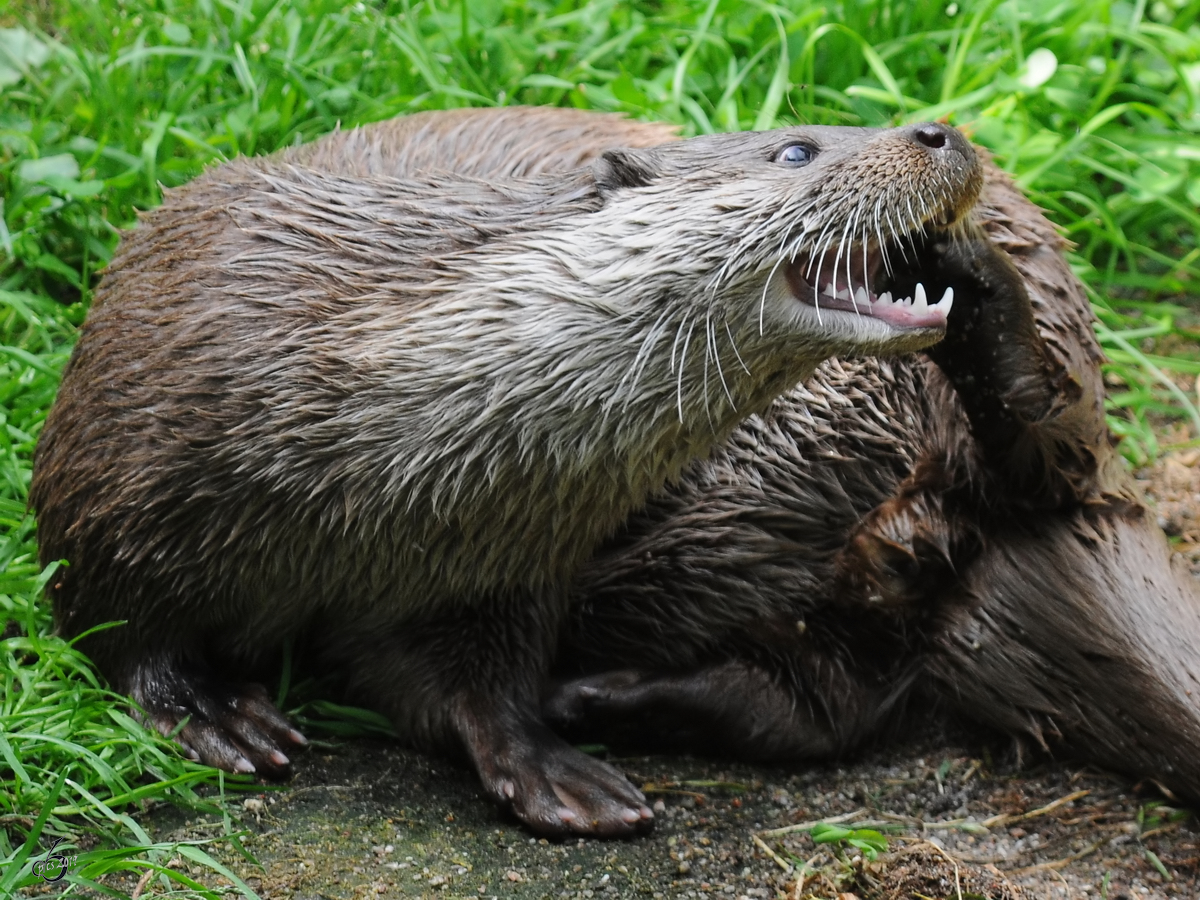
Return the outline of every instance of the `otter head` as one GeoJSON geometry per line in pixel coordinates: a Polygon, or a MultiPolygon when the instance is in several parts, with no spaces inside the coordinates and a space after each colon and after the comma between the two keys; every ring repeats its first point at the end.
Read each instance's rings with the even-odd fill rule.
{"type": "Polygon", "coordinates": [[[609,150],[593,166],[594,181],[608,211],[617,211],[625,225],[620,253],[596,260],[602,271],[626,270],[633,261],[663,285],[659,296],[691,294],[683,300],[695,308],[716,369],[721,357],[714,334],[732,344],[739,362],[753,370],[755,356],[764,370],[801,378],[825,356],[907,352],[928,346],[942,337],[954,292],[930,297],[914,264],[916,248],[934,236],[955,231],[980,194],[982,169],[969,143],[951,126],[926,123],[891,129],[801,126],[766,132],[703,136],[646,150],[609,150]]]}

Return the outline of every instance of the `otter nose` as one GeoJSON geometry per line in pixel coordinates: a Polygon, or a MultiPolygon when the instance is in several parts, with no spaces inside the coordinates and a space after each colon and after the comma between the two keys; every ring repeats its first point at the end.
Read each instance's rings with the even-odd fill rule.
{"type": "Polygon", "coordinates": [[[947,132],[952,131],[948,127],[937,123],[925,123],[917,127],[914,136],[918,142],[932,149],[942,149],[950,138],[947,132]]]}
{"type": "Polygon", "coordinates": [[[966,160],[974,160],[975,154],[968,141],[954,128],[944,124],[935,122],[927,122],[910,126],[909,135],[912,140],[938,154],[949,152],[957,153],[966,160]]]}

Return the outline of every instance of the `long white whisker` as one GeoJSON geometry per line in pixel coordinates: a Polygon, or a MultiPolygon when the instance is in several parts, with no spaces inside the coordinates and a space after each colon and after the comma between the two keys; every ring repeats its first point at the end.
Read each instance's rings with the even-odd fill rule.
{"type": "MultiPolygon", "coordinates": [[[[821,246],[824,241],[832,223],[828,221],[818,235],[813,244],[814,248],[821,246]]],[[[817,262],[819,266],[820,261],[815,253],[811,259],[805,273],[806,278],[812,270],[813,263],[817,262]]],[[[819,268],[818,266],[818,276],[819,274],[819,268]]]]}
{"type": "Polygon", "coordinates": [[[680,423],[683,424],[684,420],[682,408],[682,386],[686,355],[692,332],[695,323],[693,317],[689,315],[688,318],[690,322],[681,352],[677,383],[677,409],[680,423]]]}
{"type": "MultiPolygon", "coordinates": [[[[837,243],[837,248],[832,268],[833,270],[833,285],[835,296],[838,292],[836,287],[838,270],[845,246],[846,235],[845,228],[843,225],[843,229],[837,243]]],[[[849,288],[849,270],[847,267],[847,279],[849,288]]]]}
{"type": "Polygon", "coordinates": [[[703,364],[702,396],[705,412],[711,429],[715,431],[708,400],[709,368],[709,355],[710,351],[709,334],[709,328],[711,308],[708,308],[705,314],[705,342],[703,364]]]}
{"type": "MultiPolygon", "coordinates": [[[[847,243],[846,254],[846,271],[848,288],[852,305],[856,315],[861,315],[855,293],[852,272],[852,255],[854,240],[854,236],[857,232],[857,225],[861,207],[861,197],[856,203],[851,213],[847,218],[847,223],[843,231],[844,239],[847,243]]],[[[864,264],[864,285],[866,282],[866,268],[864,264]]]]}
{"type": "Polygon", "coordinates": [[[768,277],[764,283],[760,304],[760,314],[759,318],[760,336],[764,333],[764,326],[765,308],[767,293],[769,287],[779,266],[784,262],[784,257],[780,256],[770,271],[768,277]]]}
{"type": "Polygon", "coordinates": [[[665,330],[670,316],[673,310],[667,309],[660,314],[650,329],[629,369],[622,380],[622,385],[631,373],[633,377],[626,394],[623,409],[627,409],[636,394],[636,390],[643,371],[651,356],[653,348],[657,345],[665,330]]]}
{"type": "Polygon", "coordinates": [[[861,244],[862,251],[864,283],[867,291],[868,302],[869,304],[873,291],[873,287],[870,282],[871,278],[868,249],[869,237],[867,227],[867,223],[863,221],[861,244]]]}
{"type": "Polygon", "coordinates": [[[710,329],[714,360],[719,379],[731,407],[736,410],[736,405],[723,374],[723,370],[721,365],[720,356],[715,326],[707,315],[706,317],[706,327],[710,329]]]}
{"type": "Polygon", "coordinates": [[[904,236],[897,228],[889,211],[887,218],[888,229],[891,234],[893,243],[900,252],[906,266],[912,265],[904,248],[903,242],[904,236]]]}
{"type": "Polygon", "coordinates": [[[741,356],[728,324],[727,320],[723,322],[732,348],[738,361],[746,375],[752,377],[752,373],[746,365],[741,356]]]}
{"type": "Polygon", "coordinates": [[[881,210],[882,198],[877,199],[875,209],[873,213],[872,222],[875,228],[876,238],[880,248],[885,271],[889,279],[893,277],[894,273],[888,249],[888,243],[885,239],[882,230],[882,219],[881,210]]]}
{"type": "MultiPolygon", "coordinates": [[[[816,257],[819,261],[817,267],[816,275],[812,283],[814,292],[814,307],[817,313],[818,323],[823,325],[819,303],[820,289],[820,278],[823,262],[828,253],[829,247],[834,237],[831,235],[823,245],[816,246],[814,253],[816,257]]],[[[835,263],[835,275],[832,284],[836,296],[836,261],[835,263]]]]}
{"type": "Polygon", "coordinates": [[[676,354],[683,328],[688,320],[688,316],[686,313],[681,319],[677,327],[674,341],[673,341],[670,359],[670,372],[675,374],[676,368],[676,364],[675,360],[676,354]]]}

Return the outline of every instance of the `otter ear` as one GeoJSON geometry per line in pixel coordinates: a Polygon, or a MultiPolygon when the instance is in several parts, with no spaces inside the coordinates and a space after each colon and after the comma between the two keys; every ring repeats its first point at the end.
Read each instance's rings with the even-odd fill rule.
{"type": "Polygon", "coordinates": [[[593,163],[592,170],[596,185],[601,196],[606,196],[620,188],[639,187],[648,185],[661,174],[661,161],[652,150],[640,150],[619,148],[606,151],[593,163]]]}

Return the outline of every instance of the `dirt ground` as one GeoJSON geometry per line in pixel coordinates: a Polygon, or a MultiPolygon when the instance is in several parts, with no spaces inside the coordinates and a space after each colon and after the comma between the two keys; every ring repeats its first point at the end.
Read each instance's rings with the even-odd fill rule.
{"type": "MultiPolygon", "coordinates": [[[[297,778],[284,790],[253,795],[243,803],[248,848],[265,868],[250,866],[226,845],[213,850],[264,898],[579,898],[798,898],[812,895],[833,900],[843,891],[867,898],[955,897],[954,865],[961,883],[980,866],[998,887],[986,894],[964,891],[963,898],[1194,898],[1200,896],[1200,824],[1166,805],[1151,785],[1145,791],[1103,773],[1056,763],[1022,769],[1005,741],[980,743],[961,733],[874,754],[852,765],[801,770],[724,764],[686,758],[631,758],[616,761],[656,804],[657,827],[650,837],[621,842],[575,841],[556,843],[534,839],[480,797],[470,772],[386,743],[363,741],[309,752],[299,761],[297,778]],[[867,870],[885,883],[875,894],[856,866],[840,864],[802,831],[779,835],[770,831],[834,817],[883,824],[901,860],[885,858],[867,870]],[[925,850],[922,868],[941,862],[945,893],[886,893],[886,876],[916,850],[925,850]],[[795,863],[811,859],[811,874],[799,886],[795,863]],[[1026,892],[1005,894],[1001,873],[1026,892]]],[[[175,812],[154,819],[159,839],[194,839],[223,833],[219,819],[182,821],[175,812]]],[[[217,881],[197,868],[192,872],[215,888],[217,881]]]]}
{"type": "MultiPolygon", "coordinates": [[[[480,796],[470,772],[383,742],[363,741],[312,748],[297,760],[297,777],[285,788],[251,795],[240,805],[247,848],[262,866],[251,865],[223,840],[207,847],[266,900],[336,898],[653,898],[729,898],[733,900],[942,900],[1057,900],[1061,898],[1136,900],[1200,897],[1200,821],[1155,789],[1077,765],[1031,758],[1008,739],[933,725],[913,741],[883,748],[852,764],[807,768],[766,768],[673,757],[614,759],[646,792],[657,812],[653,835],[620,843],[578,840],[556,843],[533,838],[480,796]],[[889,851],[872,864],[856,850],[815,844],[807,832],[814,821],[831,819],[888,832],[889,851]]],[[[1200,451],[1167,455],[1142,483],[1158,505],[1160,522],[1189,558],[1200,561],[1200,451]]],[[[219,838],[225,831],[220,819],[185,819],[177,810],[159,810],[147,822],[158,839],[219,838]]],[[[213,888],[222,880],[196,867],[191,873],[213,888]]]]}

